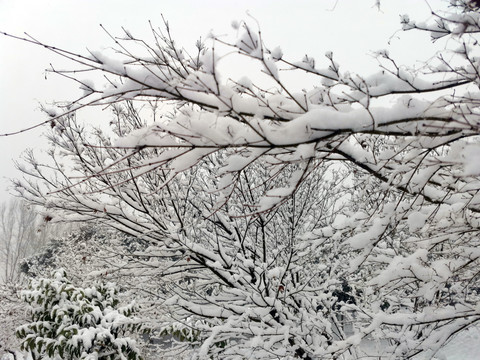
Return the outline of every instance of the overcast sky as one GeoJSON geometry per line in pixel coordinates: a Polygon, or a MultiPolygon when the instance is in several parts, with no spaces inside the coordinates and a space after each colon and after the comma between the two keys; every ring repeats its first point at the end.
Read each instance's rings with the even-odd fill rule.
{"type": "MultiPolygon", "coordinates": [[[[298,60],[306,53],[320,59],[327,50],[332,50],[342,68],[365,74],[372,71],[376,62],[370,55],[370,51],[388,48],[391,54],[404,62],[412,63],[433,54],[427,37],[416,33],[395,32],[400,28],[399,15],[407,12],[413,18],[423,20],[429,17],[429,5],[435,9],[443,0],[382,0],[380,11],[374,6],[375,0],[298,0],[294,1],[278,0],[235,1],[223,0],[165,0],[161,1],[131,0],[0,0],[0,30],[21,36],[25,32],[41,41],[58,47],[85,54],[87,48],[94,50],[113,45],[111,41],[100,28],[100,23],[113,34],[120,35],[122,26],[139,37],[150,39],[148,20],[161,27],[161,13],[169,21],[174,36],[182,46],[192,49],[196,39],[213,29],[215,34],[232,33],[231,21],[249,18],[246,11],[260,23],[264,41],[271,47],[280,46],[287,58],[298,60]]],[[[50,75],[46,77],[45,70],[51,63],[58,68],[67,66],[64,60],[42,48],[0,35],[0,133],[15,131],[45,120],[44,116],[39,110],[39,104],[72,99],[79,93],[76,85],[50,75]]],[[[9,137],[0,137],[0,202],[8,199],[6,179],[19,176],[12,163],[26,147],[32,147],[39,151],[46,145],[41,141],[42,129],[36,129],[26,133],[9,137]]],[[[98,114],[99,122],[105,116],[98,114]]]]}

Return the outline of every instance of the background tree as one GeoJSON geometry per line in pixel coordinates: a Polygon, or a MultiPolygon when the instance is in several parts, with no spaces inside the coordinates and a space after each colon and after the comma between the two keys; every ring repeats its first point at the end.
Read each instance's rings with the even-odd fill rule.
{"type": "Polygon", "coordinates": [[[18,198],[0,206],[0,266],[1,272],[0,281],[5,284],[16,283],[20,283],[20,275],[19,268],[20,264],[26,257],[30,256],[39,251],[54,237],[59,237],[74,228],[71,224],[57,224],[53,225],[49,223],[51,219],[48,217],[41,217],[36,209],[18,198]]]}
{"type": "Polygon", "coordinates": [[[448,38],[449,44],[419,69],[400,65],[385,51],[378,52],[379,72],[368,77],[341,71],[331,52],[326,53],[327,64],[323,68],[308,55],[299,61],[287,59],[279,48],[268,48],[259,31],[247,23],[235,24],[236,38],[232,40],[212,36],[207,45],[198,41],[196,54],[190,55],[172,40],[167,23],[165,34],[153,29],[153,46],[127,32],[122,39],[115,38],[116,52],[78,55],[40,44],[80,64],[79,72],[56,72],[80,82],[86,95],[57,112],[48,110],[56,151],[52,151],[54,177],[48,177],[52,167],[39,164],[31,155],[26,173],[31,179],[17,184],[22,195],[33,202],[47,205],[47,216],[80,220],[96,219],[152,243],[149,268],[162,276],[172,325],[178,321],[199,331],[197,357],[235,356],[330,358],[346,355],[407,358],[426,351],[432,357],[449,338],[478,322],[478,254],[479,172],[476,160],[479,128],[477,54],[478,13],[469,1],[453,1],[450,11],[436,14],[432,23],[415,23],[406,16],[402,17],[403,30],[429,31],[434,39],[448,38]],[[71,115],[82,106],[111,104],[118,118],[114,122],[115,142],[103,131],[88,132],[71,115]],[[249,78],[233,79],[219,73],[220,54],[249,59],[259,65],[249,78]],[[163,117],[137,116],[128,105],[133,101],[172,102],[175,111],[163,117]],[[284,79],[283,70],[310,74],[313,85],[310,90],[295,92],[284,79]],[[93,70],[105,75],[106,83],[95,86],[74,76],[93,70]],[[350,334],[338,321],[352,320],[350,334]],[[365,345],[370,342],[380,344],[380,348],[365,345]]]}
{"type": "Polygon", "coordinates": [[[18,268],[20,261],[40,248],[46,243],[46,234],[45,227],[42,227],[40,222],[36,213],[25,204],[18,199],[7,204],[2,204],[0,211],[1,226],[0,231],[0,247],[1,279],[2,283],[10,283],[18,281],[18,268]]]}

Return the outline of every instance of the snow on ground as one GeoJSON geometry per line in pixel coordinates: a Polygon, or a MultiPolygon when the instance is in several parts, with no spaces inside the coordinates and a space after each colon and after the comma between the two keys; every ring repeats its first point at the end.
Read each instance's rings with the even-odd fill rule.
{"type": "MultiPolygon", "coordinates": [[[[475,327],[462,332],[451,340],[446,346],[437,353],[434,359],[439,360],[476,360],[480,359],[480,327],[475,327]]],[[[415,360],[429,359],[428,353],[422,356],[416,357],[415,360]]]]}
{"type": "Polygon", "coordinates": [[[445,357],[446,360],[473,360],[480,359],[480,328],[476,327],[468,330],[456,337],[443,349],[441,354],[445,357]]]}

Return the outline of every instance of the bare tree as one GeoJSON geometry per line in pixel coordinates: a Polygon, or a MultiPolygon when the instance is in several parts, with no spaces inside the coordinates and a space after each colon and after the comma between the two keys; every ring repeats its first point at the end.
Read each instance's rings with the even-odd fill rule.
{"type": "Polygon", "coordinates": [[[39,218],[38,214],[21,200],[13,200],[6,204],[2,204],[0,208],[0,251],[1,275],[0,280],[4,283],[14,283],[19,281],[19,273],[18,268],[21,260],[37,251],[46,244],[48,231],[39,218]]]}
{"type": "Polygon", "coordinates": [[[434,39],[445,37],[458,46],[442,49],[419,69],[400,65],[385,51],[378,52],[379,72],[368,77],[341,71],[331,52],[327,52],[325,68],[308,55],[299,61],[288,59],[279,48],[269,49],[258,29],[241,22],[232,41],[212,36],[208,46],[200,41],[193,56],[173,42],[167,23],[165,33],[152,28],[153,45],[126,32],[122,39],[114,38],[117,52],[78,55],[43,44],[39,44],[81,65],[77,72],[52,70],[81,84],[86,94],[58,111],[48,110],[52,133],[51,165],[40,164],[31,154],[27,160],[31,166],[22,168],[28,179],[16,183],[20,194],[32,202],[45,205],[47,217],[82,221],[95,219],[152,243],[145,266],[130,272],[161,277],[163,285],[155,291],[162,306],[168,308],[172,318],[164,320],[165,329],[179,323],[195,331],[191,343],[199,342],[197,356],[278,358],[292,356],[307,358],[373,357],[410,358],[423,351],[432,357],[449,338],[480,321],[478,276],[480,207],[480,171],[477,163],[479,126],[478,34],[480,17],[474,2],[453,1],[450,10],[436,13],[432,23],[415,23],[406,16],[402,17],[403,30],[429,31],[434,39]],[[106,131],[85,129],[76,120],[73,113],[84,106],[111,105],[117,118],[112,122],[115,140],[106,131]],[[218,65],[225,50],[258,63],[258,81],[220,76],[218,65]],[[173,113],[142,117],[130,102],[172,102],[173,113]],[[310,74],[316,86],[296,93],[283,79],[282,70],[310,74]],[[106,82],[99,87],[81,80],[86,71],[103,74],[106,82]],[[367,342],[376,342],[382,346],[376,350],[367,342]]]}

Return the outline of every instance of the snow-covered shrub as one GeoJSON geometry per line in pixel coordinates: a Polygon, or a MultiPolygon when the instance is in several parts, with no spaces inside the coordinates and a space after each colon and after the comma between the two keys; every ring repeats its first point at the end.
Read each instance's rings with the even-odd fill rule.
{"type": "Polygon", "coordinates": [[[141,359],[135,340],[128,336],[129,332],[139,331],[142,327],[134,317],[136,310],[134,303],[121,307],[118,299],[116,286],[112,283],[104,283],[98,282],[87,288],[77,287],[68,280],[65,270],[60,269],[53,272],[51,278],[33,279],[28,290],[22,293],[23,299],[29,304],[30,322],[21,326],[17,330],[17,335],[22,341],[21,349],[31,352],[35,358],[53,358],[58,355],[61,359],[126,359],[130,360],[141,359]]]}

